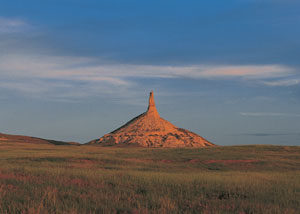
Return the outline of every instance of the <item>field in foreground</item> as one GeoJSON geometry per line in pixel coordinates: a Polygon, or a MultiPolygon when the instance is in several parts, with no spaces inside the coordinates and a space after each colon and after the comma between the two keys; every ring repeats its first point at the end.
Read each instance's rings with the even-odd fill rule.
{"type": "Polygon", "coordinates": [[[64,146],[17,144],[0,144],[0,213],[271,213],[299,213],[300,201],[300,147],[280,146],[237,146],[196,149],[160,149],[99,147],[95,146],[64,146]]]}

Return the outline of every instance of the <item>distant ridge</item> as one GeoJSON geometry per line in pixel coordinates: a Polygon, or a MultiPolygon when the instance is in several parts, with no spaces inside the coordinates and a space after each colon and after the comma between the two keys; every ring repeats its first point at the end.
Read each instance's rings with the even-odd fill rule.
{"type": "Polygon", "coordinates": [[[149,98],[149,103],[148,108],[146,112],[134,118],[128,122],[124,125],[108,134],[105,135],[99,139],[94,140],[87,143],[88,145],[92,145],[113,146],[113,145],[120,146],[128,146],[157,147],[204,147],[215,146],[214,144],[208,141],[202,137],[196,134],[185,129],[179,128],[175,126],[171,123],[165,119],[161,118],[156,108],[153,91],[151,91],[149,98]]]}
{"type": "Polygon", "coordinates": [[[68,142],[52,140],[45,139],[34,137],[19,135],[13,135],[0,133],[0,143],[21,143],[36,144],[40,144],[59,145],[80,145],[79,143],[75,142],[68,142]]]}

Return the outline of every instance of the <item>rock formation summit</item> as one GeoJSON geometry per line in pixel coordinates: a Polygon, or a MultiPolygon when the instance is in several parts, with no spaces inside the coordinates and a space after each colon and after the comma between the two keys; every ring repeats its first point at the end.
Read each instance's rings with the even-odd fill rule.
{"type": "Polygon", "coordinates": [[[103,146],[120,145],[133,145],[145,147],[200,147],[215,146],[211,143],[197,134],[181,128],[178,128],[171,123],[164,119],[160,117],[155,104],[153,91],[151,91],[149,98],[149,105],[147,111],[131,120],[127,123],[119,128],[110,133],[105,135],[99,139],[94,140],[88,143],[89,145],[94,144],[99,144],[103,146]]]}

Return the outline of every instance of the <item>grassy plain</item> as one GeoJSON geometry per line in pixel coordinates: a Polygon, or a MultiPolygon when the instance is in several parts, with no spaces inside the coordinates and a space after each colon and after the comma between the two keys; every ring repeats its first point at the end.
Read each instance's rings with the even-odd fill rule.
{"type": "Polygon", "coordinates": [[[159,149],[102,147],[92,146],[62,146],[1,143],[0,148],[0,213],[147,213],[271,213],[299,213],[300,203],[300,147],[282,146],[264,146],[260,145],[220,147],[199,149],[159,149]]]}

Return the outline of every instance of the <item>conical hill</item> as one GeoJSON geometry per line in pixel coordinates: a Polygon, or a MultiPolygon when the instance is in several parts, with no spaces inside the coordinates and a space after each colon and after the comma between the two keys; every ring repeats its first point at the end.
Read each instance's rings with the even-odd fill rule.
{"type": "Polygon", "coordinates": [[[104,146],[119,145],[121,146],[126,145],[133,145],[145,147],[198,147],[215,146],[211,143],[197,134],[181,128],[178,128],[168,121],[160,117],[155,104],[153,92],[151,92],[149,98],[149,104],[148,108],[146,112],[138,116],[119,128],[110,133],[105,135],[99,139],[94,140],[88,143],[89,145],[94,144],[99,144],[104,146]]]}

